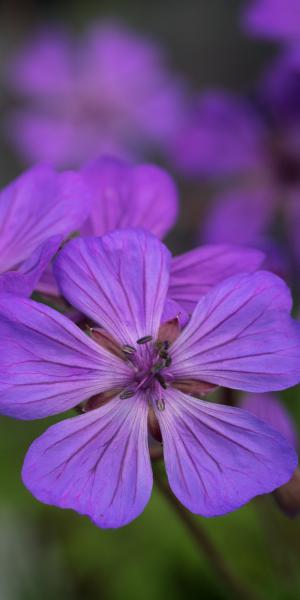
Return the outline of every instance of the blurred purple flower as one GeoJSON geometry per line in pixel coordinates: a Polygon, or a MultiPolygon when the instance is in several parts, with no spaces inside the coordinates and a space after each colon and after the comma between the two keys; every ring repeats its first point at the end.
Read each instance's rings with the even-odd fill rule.
{"type": "Polygon", "coordinates": [[[58,249],[61,243],[68,235],[79,227],[87,217],[89,212],[89,193],[80,175],[70,172],[58,174],[51,167],[42,165],[33,168],[24,173],[4,189],[0,193],[0,290],[29,296],[37,285],[43,272],[58,249]]]}
{"type": "Polygon", "coordinates": [[[103,153],[110,153],[121,156],[131,156],[141,152],[147,147],[158,148],[166,143],[181,117],[182,107],[183,85],[168,69],[160,48],[154,42],[131,31],[121,24],[109,21],[89,28],[81,42],[76,42],[64,31],[42,31],[21,50],[10,66],[9,79],[12,90],[26,101],[26,105],[15,112],[10,119],[7,130],[9,136],[26,161],[47,161],[60,166],[76,166],[103,153]]]}
{"type": "Polygon", "coordinates": [[[246,30],[256,36],[264,37],[285,42],[299,42],[300,38],[300,7],[299,0],[248,0],[248,4],[243,14],[243,23],[246,30]]]}
{"type": "Polygon", "coordinates": [[[73,323],[47,306],[6,294],[0,296],[0,332],[6,353],[1,353],[0,406],[3,414],[23,419],[39,418],[64,411],[81,404],[85,414],[54,425],[30,446],[23,468],[23,482],[40,501],[75,510],[89,516],[100,527],[118,527],[128,523],[142,512],[151,495],[152,477],[147,437],[149,427],[153,435],[162,435],[165,461],[170,486],[182,503],[193,512],[207,516],[223,514],[239,507],[257,494],[269,492],[289,479],[296,466],[296,456],[293,448],[280,434],[245,411],[204,401],[198,398],[218,385],[255,392],[280,389],[300,381],[299,357],[300,335],[298,324],[290,318],[291,298],[285,285],[278,277],[266,272],[234,276],[215,287],[199,302],[188,325],[181,333],[177,321],[161,324],[168,291],[170,256],[165,246],[149,233],[138,230],[120,230],[100,238],[75,239],[65,246],[56,261],[55,272],[62,291],[71,303],[100,326],[89,338],[73,323]]]}
{"type": "Polygon", "coordinates": [[[282,233],[286,247],[292,250],[294,259],[300,266],[300,245],[298,232],[300,221],[300,51],[296,49],[286,52],[275,61],[265,74],[253,102],[223,91],[207,92],[198,102],[173,146],[173,156],[177,165],[185,174],[196,177],[204,177],[227,185],[225,190],[217,195],[202,228],[202,240],[211,243],[234,243],[251,245],[264,249],[271,248],[270,261],[279,273],[286,271],[288,259],[278,244],[282,233]],[[279,260],[278,267],[274,264],[279,260]]]}

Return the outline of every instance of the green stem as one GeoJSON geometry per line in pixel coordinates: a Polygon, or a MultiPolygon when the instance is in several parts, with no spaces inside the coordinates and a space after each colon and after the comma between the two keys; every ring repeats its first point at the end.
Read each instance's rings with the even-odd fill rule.
{"type": "Polygon", "coordinates": [[[198,521],[197,525],[191,515],[176,498],[171,491],[167,483],[157,470],[155,476],[156,485],[160,491],[192,536],[198,548],[206,557],[212,565],[214,570],[226,585],[229,591],[239,600],[258,600],[255,594],[244,587],[243,583],[233,574],[230,568],[223,559],[223,557],[214,544],[203,527],[202,527],[198,521]]]}

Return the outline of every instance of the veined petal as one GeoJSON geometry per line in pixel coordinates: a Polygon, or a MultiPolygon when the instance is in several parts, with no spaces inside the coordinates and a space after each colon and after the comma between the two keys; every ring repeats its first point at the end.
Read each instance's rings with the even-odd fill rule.
{"type": "Polygon", "coordinates": [[[257,392],[278,390],[297,384],[300,379],[299,353],[300,349],[300,326],[288,315],[291,305],[291,298],[289,290],[283,281],[275,275],[267,272],[260,271],[253,274],[237,275],[226,280],[211,290],[198,304],[187,326],[171,348],[173,379],[198,379],[231,388],[257,392]]]}
{"type": "Polygon", "coordinates": [[[89,193],[80,175],[71,172],[57,173],[49,166],[42,165],[28,170],[0,193],[0,271],[4,272],[13,269],[25,260],[44,242],[52,236],[61,235],[65,237],[80,226],[88,215],[89,209],[89,193]]]}
{"type": "Polygon", "coordinates": [[[135,344],[138,339],[148,335],[155,336],[159,328],[167,294],[169,279],[170,254],[165,246],[156,238],[145,230],[118,230],[101,238],[76,239],[67,244],[60,253],[54,265],[54,271],[62,293],[72,305],[103,327],[117,340],[124,344],[135,344]]]}
{"type": "Polygon", "coordinates": [[[0,274],[0,288],[1,292],[6,292],[24,296],[30,296],[33,291],[36,287],[42,275],[50,264],[51,260],[59,248],[60,245],[63,240],[63,235],[52,237],[35,250],[27,260],[23,262],[17,271],[12,271],[0,274]]]}
{"type": "Polygon", "coordinates": [[[92,208],[90,218],[87,223],[88,233],[99,236],[117,229],[133,227],[142,227],[161,237],[170,229],[175,222],[178,210],[178,203],[176,187],[171,178],[164,170],[153,165],[131,165],[123,161],[108,157],[104,157],[90,163],[82,170],[85,181],[90,190],[92,199],[92,208]]]}
{"type": "Polygon", "coordinates": [[[256,271],[262,263],[264,259],[264,254],[259,251],[236,246],[224,245],[210,245],[201,247],[173,258],[171,267],[169,295],[189,312],[192,312],[201,297],[205,294],[214,286],[225,279],[238,273],[256,271]]]}
{"type": "Polygon", "coordinates": [[[270,492],[289,480],[297,465],[297,456],[292,446],[276,431],[249,413],[240,409],[215,404],[194,399],[176,390],[169,388],[165,393],[165,408],[163,412],[156,410],[163,439],[164,456],[169,483],[175,495],[192,512],[208,517],[224,514],[240,507],[256,495],[270,492]]]}
{"type": "Polygon", "coordinates": [[[147,421],[148,407],[142,395],[125,400],[115,399],[108,404],[84,415],[68,419],[53,426],[32,444],[26,456],[22,474],[24,483],[38,500],[64,508],[70,508],[90,517],[96,525],[105,528],[119,527],[130,522],[142,512],[150,497],[152,485],[152,476],[147,438],[147,421]]]}
{"type": "Polygon", "coordinates": [[[112,355],[87,336],[70,320],[49,307],[31,300],[7,294],[0,294],[0,333],[2,348],[0,359],[0,413],[22,419],[39,418],[64,411],[72,407],[98,393],[118,387],[125,387],[130,377],[131,371],[125,362],[112,355]]]}
{"type": "Polygon", "coordinates": [[[248,394],[244,395],[240,404],[241,408],[250,412],[260,419],[268,424],[276,430],[280,432],[282,436],[286,438],[289,442],[289,443],[295,447],[297,446],[297,437],[296,430],[291,417],[284,405],[274,394],[248,394]]]}

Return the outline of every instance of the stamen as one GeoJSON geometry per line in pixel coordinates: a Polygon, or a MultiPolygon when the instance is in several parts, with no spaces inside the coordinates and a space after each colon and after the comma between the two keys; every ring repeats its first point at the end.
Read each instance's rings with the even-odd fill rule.
{"type": "Polygon", "coordinates": [[[151,335],[147,335],[149,336],[145,336],[137,340],[137,343],[141,345],[142,344],[148,343],[149,342],[153,340],[151,339],[153,339],[151,335]]]}
{"type": "Polygon", "coordinates": [[[133,346],[127,345],[125,345],[121,347],[122,351],[125,353],[129,354],[133,354],[137,351],[136,350],[133,346]]]}
{"type": "Polygon", "coordinates": [[[156,401],[156,405],[159,411],[163,412],[165,409],[165,402],[163,398],[160,399],[156,401]]]}
{"type": "Polygon", "coordinates": [[[119,396],[120,399],[127,399],[134,396],[135,395],[135,391],[131,390],[124,390],[119,396]]]}
{"type": "Polygon", "coordinates": [[[167,389],[168,386],[166,382],[162,376],[161,374],[157,373],[155,376],[157,380],[160,384],[163,389],[167,389]]]}
{"type": "Polygon", "coordinates": [[[165,364],[164,362],[158,362],[160,363],[156,363],[151,369],[151,372],[154,374],[158,373],[158,372],[164,368],[165,364]]]}
{"type": "Polygon", "coordinates": [[[172,362],[172,358],[170,356],[167,356],[166,360],[165,358],[165,366],[168,367],[170,366],[172,362]]]}

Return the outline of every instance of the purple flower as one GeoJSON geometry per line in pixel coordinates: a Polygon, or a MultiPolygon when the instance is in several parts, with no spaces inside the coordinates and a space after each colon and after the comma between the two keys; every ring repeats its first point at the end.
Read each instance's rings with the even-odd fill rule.
{"type": "Polygon", "coordinates": [[[26,457],[23,469],[23,482],[40,501],[75,510],[89,516],[100,527],[116,527],[126,524],[142,512],[151,495],[152,477],[148,445],[148,431],[162,435],[165,461],[170,486],[182,503],[195,513],[210,516],[226,513],[239,507],[257,494],[269,492],[289,479],[296,466],[296,455],[289,443],[276,431],[243,410],[202,401],[198,397],[218,385],[255,392],[279,389],[295,384],[300,380],[299,358],[300,336],[298,324],[289,317],[291,299],[285,284],[276,276],[266,272],[233,276],[216,286],[200,300],[187,326],[180,332],[178,321],[161,324],[168,291],[171,260],[168,250],[157,238],[140,230],[120,230],[100,238],[75,239],[65,246],[55,263],[56,277],[65,297],[98,326],[90,338],[73,323],[53,309],[30,300],[2,294],[0,298],[0,331],[5,353],[1,353],[0,403],[1,413],[23,419],[38,418],[58,413],[81,404],[84,414],[56,424],[32,444],[26,457]]]}
{"type": "Polygon", "coordinates": [[[211,90],[195,98],[194,102],[186,116],[185,122],[179,130],[172,144],[171,154],[176,166],[186,175],[194,177],[210,177],[230,175],[247,170],[255,170],[260,165],[262,157],[261,138],[263,124],[252,105],[225,91],[211,90]]]}
{"type": "Polygon", "coordinates": [[[286,42],[299,42],[300,38],[300,6],[298,0],[249,0],[249,1],[243,16],[243,22],[246,30],[255,35],[286,42]]]}
{"type": "Polygon", "coordinates": [[[0,192],[0,290],[29,296],[36,286],[43,272],[65,238],[80,226],[87,217],[89,212],[89,193],[80,175],[70,172],[58,174],[51,167],[42,165],[31,169],[24,173],[0,192]]]}
{"type": "MultiPolygon", "coordinates": [[[[294,423],[290,415],[281,401],[274,394],[247,394],[242,398],[241,405],[243,409],[247,410],[263,421],[267,423],[282,434],[296,449],[298,445],[298,437],[294,423]]],[[[291,517],[297,516],[300,511],[300,470],[298,466],[293,475],[289,481],[274,492],[274,497],[278,505],[285,514],[291,517]]]]}
{"type": "Polygon", "coordinates": [[[177,165],[188,175],[207,178],[223,185],[223,191],[218,192],[201,231],[203,241],[211,243],[234,243],[251,245],[264,249],[271,247],[270,261],[278,273],[286,272],[289,257],[284,255],[292,250],[294,262],[300,266],[299,224],[300,220],[300,52],[295,49],[287,52],[274,62],[265,74],[253,102],[223,91],[207,93],[199,100],[186,125],[181,131],[174,146],[174,154],[177,165]],[[288,251],[280,249],[281,240],[288,251]],[[276,247],[274,243],[274,232],[276,228],[276,247]]]}
{"type": "Polygon", "coordinates": [[[131,156],[147,147],[159,147],[167,142],[181,117],[182,107],[182,84],[169,71],[160,48],[151,40],[145,39],[118,23],[104,22],[89,29],[81,42],[74,40],[64,31],[42,31],[23,48],[10,66],[9,80],[13,91],[26,101],[26,105],[15,112],[9,123],[8,135],[27,161],[48,161],[59,166],[75,166],[102,153],[110,153],[121,156],[131,156]]]}

